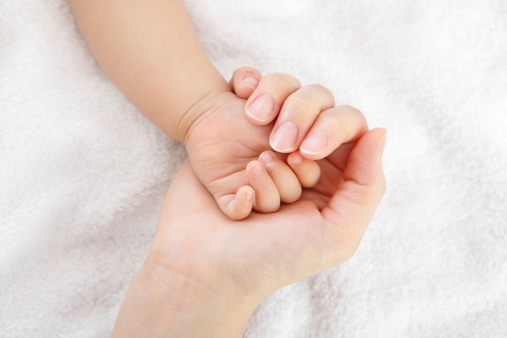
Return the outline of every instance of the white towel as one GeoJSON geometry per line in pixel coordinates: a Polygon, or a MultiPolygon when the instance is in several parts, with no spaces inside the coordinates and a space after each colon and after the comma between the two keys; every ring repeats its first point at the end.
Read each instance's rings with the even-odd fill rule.
{"type": "MultiPolygon", "coordinates": [[[[389,189],[356,255],[348,262],[271,294],[257,309],[248,325],[245,337],[507,337],[507,322],[507,5],[507,1],[328,1],[324,0],[284,1],[187,0],[187,7],[206,53],[227,80],[237,67],[250,64],[264,72],[285,72],[297,76],[303,84],[322,83],[335,93],[337,104],[350,104],[364,111],[371,127],[389,127],[384,160],[389,189]]],[[[165,192],[185,155],[185,148],[162,133],[128,102],[103,73],[84,42],[66,1],[0,1],[0,337],[103,337],[109,335],[124,294],[148,252],[165,192]]]]}

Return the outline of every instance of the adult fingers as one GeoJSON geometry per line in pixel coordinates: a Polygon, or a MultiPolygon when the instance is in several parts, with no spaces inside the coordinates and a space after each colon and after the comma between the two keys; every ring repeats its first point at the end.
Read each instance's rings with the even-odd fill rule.
{"type": "Polygon", "coordinates": [[[290,75],[279,73],[274,73],[263,76],[253,94],[248,99],[245,106],[245,115],[250,122],[257,125],[266,125],[272,122],[278,114],[284,102],[289,95],[293,93],[301,87],[300,82],[294,77],[290,75]]]}
{"type": "Polygon", "coordinates": [[[382,155],[385,143],[386,129],[377,128],[366,133],[359,139],[350,154],[343,176],[343,182],[331,199],[328,206],[322,210],[322,215],[328,226],[328,235],[331,252],[335,253],[333,264],[338,264],[350,258],[356,250],[372,217],[386,190],[386,182],[382,166],[382,155]]]}
{"type": "Polygon", "coordinates": [[[257,87],[262,77],[261,73],[256,69],[252,67],[242,67],[235,70],[229,83],[234,93],[240,98],[244,99],[248,99],[252,94],[257,87]]]}
{"type": "Polygon", "coordinates": [[[297,149],[321,112],[327,109],[334,107],[334,96],[328,89],[320,85],[308,85],[298,90],[289,96],[283,104],[281,111],[270,136],[270,144],[273,149],[279,152],[288,153],[297,149]]]}
{"type": "Polygon", "coordinates": [[[306,136],[300,147],[300,151],[303,156],[309,159],[317,160],[326,157],[339,147],[341,144],[355,141],[361,137],[364,133],[368,131],[368,126],[364,115],[358,110],[349,106],[340,106],[323,111],[318,117],[306,136]]]}

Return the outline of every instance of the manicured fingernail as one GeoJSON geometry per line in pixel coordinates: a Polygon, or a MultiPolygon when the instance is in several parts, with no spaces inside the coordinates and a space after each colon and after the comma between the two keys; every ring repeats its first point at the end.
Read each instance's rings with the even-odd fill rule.
{"type": "Polygon", "coordinates": [[[272,112],[274,108],[274,102],[272,98],[267,94],[262,94],[254,100],[254,101],[247,110],[247,113],[254,119],[258,121],[264,121],[268,119],[272,112]]]}
{"type": "Polygon", "coordinates": [[[295,146],[298,135],[298,128],[293,122],[287,121],[281,124],[277,129],[272,138],[271,136],[270,144],[273,149],[279,152],[288,152],[292,150],[295,146]]]}
{"type": "Polygon", "coordinates": [[[301,150],[305,153],[310,154],[317,154],[322,152],[328,144],[328,139],[325,135],[314,133],[315,134],[311,134],[308,138],[304,140],[301,146],[301,150]]]}
{"type": "Polygon", "coordinates": [[[252,162],[254,163],[248,166],[247,165],[247,169],[253,174],[257,174],[256,175],[261,173],[262,169],[262,167],[260,163],[258,162],[252,162]]]}
{"type": "Polygon", "coordinates": [[[250,88],[255,89],[257,86],[258,82],[255,78],[249,77],[245,77],[242,81],[243,84],[250,88]]]}
{"type": "Polygon", "coordinates": [[[290,155],[289,160],[291,164],[295,164],[296,165],[301,163],[303,159],[301,155],[297,152],[290,155]]]}

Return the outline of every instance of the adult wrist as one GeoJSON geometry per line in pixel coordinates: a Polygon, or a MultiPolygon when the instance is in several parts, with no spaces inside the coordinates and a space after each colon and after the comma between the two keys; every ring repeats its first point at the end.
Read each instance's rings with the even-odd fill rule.
{"type": "MultiPolygon", "coordinates": [[[[214,281],[208,284],[194,279],[170,267],[159,264],[150,256],[140,270],[126,296],[118,317],[113,336],[121,336],[128,332],[130,336],[134,331],[139,335],[160,336],[195,337],[199,336],[214,337],[241,337],[251,315],[259,302],[244,298],[227,296],[219,292],[213,287],[214,281]]],[[[237,292],[231,291],[231,295],[237,292]]]]}

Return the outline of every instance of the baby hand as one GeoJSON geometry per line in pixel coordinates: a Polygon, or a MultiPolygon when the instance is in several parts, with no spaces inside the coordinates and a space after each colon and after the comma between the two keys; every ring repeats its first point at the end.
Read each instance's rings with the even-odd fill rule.
{"type": "MultiPolygon", "coordinates": [[[[362,113],[353,108],[344,106],[334,108],[334,96],[325,88],[319,85],[311,85],[301,88],[298,80],[291,76],[283,74],[270,74],[261,78],[260,73],[253,68],[241,68],[234,73],[231,85],[236,95],[214,97],[214,105],[193,124],[188,134],[186,142],[190,160],[197,175],[215,198],[222,211],[232,219],[241,219],[247,217],[253,209],[262,212],[272,212],[278,210],[281,202],[294,202],[301,194],[301,187],[311,187],[319,180],[320,168],[314,160],[320,160],[328,156],[343,156],[351,149],[344,144],[357,140],[368,129],[362,113]],[[276,152],[264,151],[272,147],[276,152]],[[341,151],[334,151],[342,144],[341,151]],[[246,104],[242,98],[248,98],[246,104]]],[[[327,161],[323,160],[318,163],[324,167],[327,161]]]]}

